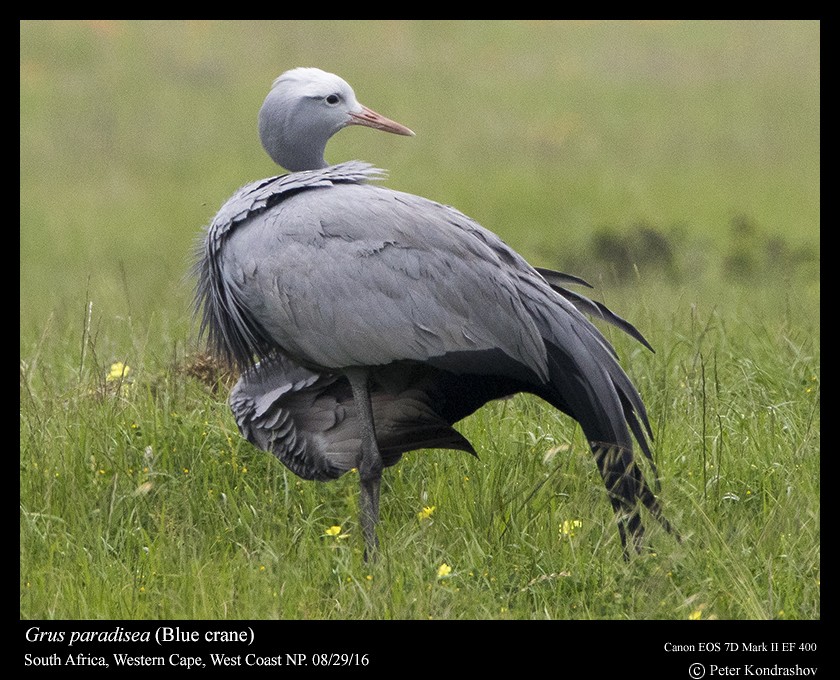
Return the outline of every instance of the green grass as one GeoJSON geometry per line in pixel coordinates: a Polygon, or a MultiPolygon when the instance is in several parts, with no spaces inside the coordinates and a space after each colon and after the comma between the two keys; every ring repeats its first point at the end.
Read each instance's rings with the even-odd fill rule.
{"type": "Polygon", "coordinates": [[[518,22],[136,23],[21,23],[20,378],[20,618],[209,618],[816,619],[820,618],[819,24],[812,22],[682,23],[518,22]],[[479,460],[457,452],[415,452],[384,474],[380,562],[363,563],[354,473],[330,484],[303,483],[271,457],[242,442],[225,402],[227,386],[210,387],[188,369],[199,347],[190,315],[192,245],[219,205],[242,183],[276,172],[255,137],[256,112],[273,77],[295,65],[316,65],[346,76],[363,102],[417,131],[413,140],[348,129],[328,146],[328,159],[362,158],[389,169],[388,185],[455,205],[498,233],[536,264],[559,267],[597,283],[596,297],[639,326],[657,350],[656,355],[607,329],[652,415],[664,507],[685,538],[679,545],[647,518],[652,552],[625,563],[605,493],[578,426],[531,397],[492,403],[458,426],[479,450],[479,460]],[[117,360],[131,368],[123,381],[106,379],[117,360]],[[337,524],[346,538],[324,535],[337,524]]]}

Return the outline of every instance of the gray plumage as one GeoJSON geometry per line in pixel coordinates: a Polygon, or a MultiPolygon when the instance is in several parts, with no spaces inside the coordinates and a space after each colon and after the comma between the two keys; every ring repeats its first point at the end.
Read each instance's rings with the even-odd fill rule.
{"type": "Polygon", "coordinates": [[[622,543],[627,549],[627,533],[639,550],[644,530],[638,512],[639,501],[671,530],[633,454],[633,437],[649,459],[650,426],[641,398],[619,364],[613,347],[582,312],[612,323],[649,347],[638,330],[603,306],[565,287],[586,283],[576,277],[533,267],[494,234],[453,208],[375,184],[383,172],[357,160],[328,167],[322,156],[329,137],[345,125],[358,124],[406,135],[414,133],[358,104],[349,84],[318,69],[296,69],[278,77],[260,112],[260,136],[271,157],[294,172],[246,185],[224,204],[206,232],[197,264],[197,305],[202,311],[201,327],[215,352],[244,370],[229,399],[239,430],[255,446],[273,453],[299,477],[326,481],[358,467],[361,481],[361,520],[368,555],[375,549],[381,471],[411,449],[444,448],[475,452],[471,444],[451,426],[490,400],[520,392],[534,393],[579,422],[591,446],[617,516],[622,543]]]}

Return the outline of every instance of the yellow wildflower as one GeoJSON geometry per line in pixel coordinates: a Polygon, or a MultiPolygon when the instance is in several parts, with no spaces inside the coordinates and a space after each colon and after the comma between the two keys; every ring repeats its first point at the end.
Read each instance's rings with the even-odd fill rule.
{"type": "Polygon", "coordinates": [[[435,510],[435,506],[426,506],[428,507],[423,507],[422,511],[417,513],[418,519],[420,520],[429,519],[435,510]]]}
{"type": "Polygon", "coordinates": [[[106,377],[106,381],[117,381],[125,378],[131,370],[130,367],[122,362],[113,362],[110,367],[109,372],[106,377]]]}
{"type": "Polygon", "coordinates": [[[338,525],[333,525],[325,530],[324,535],[336,538],[337,540],[344,539],[350,535],[346,533],[342,533],[342,528],[338,525]]]}
{"type": "Polygon", "coordinates": [[[437,577],[440,579],[449,576],[452,571],[452,567],[445,563],[442,563],[437,570],[437,577]]]}
{"type": "Polygon", "coordinates": [[[565,536],[572,537],[575,535],[575,529],[582,527],[582,520],[564,520],[559,528],[561,537],[565,536]]]}
{"type": "Polygon", "coordinates": [[[698,620],[701,618],[702,614],[702,610],[698,609],[690,613],[688,617],[689,620],[698,620]]]}

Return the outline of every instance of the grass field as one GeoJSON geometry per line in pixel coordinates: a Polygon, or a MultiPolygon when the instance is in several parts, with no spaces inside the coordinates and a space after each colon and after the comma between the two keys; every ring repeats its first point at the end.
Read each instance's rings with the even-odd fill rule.
{"type": "Polygon", "coordinates": [[[20,617],[26,619],[252,618],[535,619],[818,619],[820,615],[820,28],[817,22],[290,22],[23,22],[20,26],[20,617]],[[478,449],[480,459],[453,452],[415,452],[384,474],[380,562],[363,563],[354,473],[327,485],[303,481],[241,439],[226,404],[227,382],[203,367],[191,311],[190,261],[194,242],[223,201],[241,184],[278,172],[259,146],[255,116],[274,76],[297,65],[318,66],[346,77],[363,103],[415,129],[414,140],[351,128],[336,137],[326,151],[330,161],[360,158],[389,169],[387,185],[454,205],[500,235],[535,264],[563,269],[596,283],[595,296],[638,326],[657,350],[655,354],[605,328],[651,412],[665,510],[685,538],[679,545],[648,520],[652,552],[625,563],[604,489],[578,426],[532,397],[490,404],[458,426],[478,449]]]}

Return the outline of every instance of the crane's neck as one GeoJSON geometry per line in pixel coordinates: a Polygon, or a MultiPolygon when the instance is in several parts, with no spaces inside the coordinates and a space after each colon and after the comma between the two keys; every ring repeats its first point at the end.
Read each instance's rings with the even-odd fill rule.
{"type": "Polygon", "coordinates": [[[320,143],[309,139],[300,139],[290,140],[285,138],[281,131],[276,127],[264,131],[261,124],[260,137],[264,148],[275,163],[292,172],[320,169],[328,166],[324,158],[326,140],[320,143]]]}

